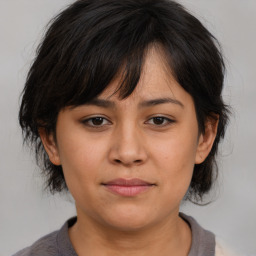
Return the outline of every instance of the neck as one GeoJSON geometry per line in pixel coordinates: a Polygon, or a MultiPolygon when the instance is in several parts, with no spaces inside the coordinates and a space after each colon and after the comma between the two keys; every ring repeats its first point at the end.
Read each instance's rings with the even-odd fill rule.
{"type": "Polygon", "coordinates": [[[173,217],[156,224],[154,226],[146,227],[142,229],[130,230],[128,231],[120,230],[102,225],[91,219],[80,217],[78,212],[77,222],[69,230],[69,235],[75,250],[79,256],[97,255],[98,256],[104,255],[119,256],[133,255],[134,256],[142,256],[146,255],[155,256],[175,255],[180,256],[188,255],[191,244],[191,232],[190,228],[186,222],[178,216],[178,213],[173,217]]]}

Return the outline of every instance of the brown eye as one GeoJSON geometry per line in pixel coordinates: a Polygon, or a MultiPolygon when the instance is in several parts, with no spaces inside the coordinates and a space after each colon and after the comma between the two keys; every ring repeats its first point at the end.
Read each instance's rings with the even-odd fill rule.
{"type": "Polygon", "coordinates": [[[154,117],[153,120],[154,124],[158,125],[162,125],[164,123],[165,119],[166,118],[160,117],[154,117]]]}
{"type": "Polygon", "coordinates": [[[87,126],[95,128],[99,128],[109,124],[111,123],[105,118],[98,116],[100,117],[95,117],[89,118],[85,120],[84,120],[81,122],[87,126]]]}
{"type": "Polygon", "coordinates": [[[146,122],[152,125],[158,126],[162,127],[160,126],[165,126],[169,124],[174,123],[175,121],[165,117],[159,116],[155,116],[157,117],[153,117],[146,122]]]}
{"type": "Polygon", "coordinates": [[[91,121],[92,124],[96,126],[102,125],[104,120],[104,118],[98,117],[94,118],[92,118],[91,121]]]}

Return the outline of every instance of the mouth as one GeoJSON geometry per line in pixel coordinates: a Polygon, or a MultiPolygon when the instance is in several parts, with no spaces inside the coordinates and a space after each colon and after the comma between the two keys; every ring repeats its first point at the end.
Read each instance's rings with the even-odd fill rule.
{"type": "Polygon", "coordinates": [[[106,187],[108,191],[112,192],[112,193],[126,197],[133,197],[145,192],[149,190],[157,184],[152,183],[139,179],[121,179],[123,178],[119,179],[112,180],[106,183],[102,183],[102,185],[106,187]]]}

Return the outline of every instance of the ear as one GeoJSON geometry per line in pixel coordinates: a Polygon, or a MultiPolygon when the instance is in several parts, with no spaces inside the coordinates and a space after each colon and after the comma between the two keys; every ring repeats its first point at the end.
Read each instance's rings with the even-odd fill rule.
{"type": "Polygon", "coordinates": [[[218,115],[215,115],[215,117],[208,117],[205,123],[205,132],[200,134],[198,142],[197,150],[196,155],[195,164],[201,164],[206,159],[212,148],[214,141],[216,137],[218,125],[219,117],[218,115]]]}
{"type": "Polygon", "coordinates": [[[57,165],[61,165],[61,163],[58,150],[56,141],[52,132],[50,133],[47,132],[44,128],[40,128],[39,130],[39,134],[42,142],[50,160],[52,164],[57,165]]]}

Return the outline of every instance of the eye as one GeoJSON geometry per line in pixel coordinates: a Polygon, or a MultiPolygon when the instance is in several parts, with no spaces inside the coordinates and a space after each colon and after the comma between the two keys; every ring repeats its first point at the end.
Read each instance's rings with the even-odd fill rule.
{"type": "Polygon", "coordinates": [[[149,122],[148,120],[147,123],[158,126],[164,126],[170,124],[174,122],[175,121],[168,118],[160,116],[156,116],[158,117],[154,117],[150,119],[149,118],[149,122]]]}
{"type": "Polygon", "coordinates": [[[82,121],[82,123],[88,126],[95,127],[95,128],[102,127],[102,126],[110,124],[110,123],[106,118],[102,117],[91,117],[93,118],[89,118],[82,121]]]}

